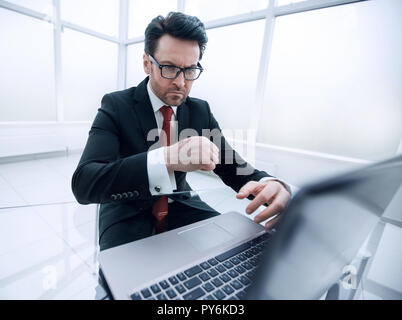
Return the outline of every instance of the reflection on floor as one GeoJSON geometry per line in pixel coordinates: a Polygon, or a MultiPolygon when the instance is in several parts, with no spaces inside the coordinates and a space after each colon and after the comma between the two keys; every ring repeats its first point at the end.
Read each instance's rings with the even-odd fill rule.
{"type": "MultiPolygon", "coordinates": [[[[0,299],[94,299],[96,294],[97,280],[97,264],[94,260],[95,246],[95,227],[96,205],[81,205],[76,202],[71,190],[71,177],[81,156],[76,154],[70,156],[35,160],[0,165],[0,299]]],[[[190,173],[187,179],[194,190],[212,189],[211,193],[204,191],[199,192],[202,199],[222,213],[234,210],[244,213],[248,200],[235,200],[235,192],[227,187],[219,179],[200,173],[190,173]]]]}

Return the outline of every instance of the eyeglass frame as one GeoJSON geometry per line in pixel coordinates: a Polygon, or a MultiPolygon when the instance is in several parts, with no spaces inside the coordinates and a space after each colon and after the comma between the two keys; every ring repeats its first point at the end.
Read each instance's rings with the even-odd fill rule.
{"type": "Polygon", "coordinates": [[[163,65],[158,63],[152,56],[153,55],[148,54],[150,61],[154,64],[159,68],[161,73],[161,77],[172,80],[175,79],[183,72],[184,79],[188,81],[194,81],[198,79],[204,70],[200,63],[198,61],[197,63],[197,67],[191,67],[183,68],[173,65],[163,65]],[[174,78],[171,78],[163,76],[162,72],[162,68],[164,67],[174,67],[178,69],[180,69],[179,70],[174,78]],[[200,70],[200,72],[197,78],[193,79],[187,79],[185,75],[185,71],[191,69],[196,69],[200,70]]]}

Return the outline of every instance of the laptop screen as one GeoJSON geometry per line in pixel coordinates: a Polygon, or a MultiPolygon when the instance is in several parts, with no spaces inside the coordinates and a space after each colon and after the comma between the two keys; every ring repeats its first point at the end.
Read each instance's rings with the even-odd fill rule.
{"type": "Polygon", "coordinates": [[[354,258],[378,222],[380,218],[402,184],[402,155],[392,159],[353,171],[340,176],[303,187],[295,196],[283,214],[276,233],[265,250],[263,258],[247,297],[251,299],[318,299],[343,275],[342,271],[354,258]]]}

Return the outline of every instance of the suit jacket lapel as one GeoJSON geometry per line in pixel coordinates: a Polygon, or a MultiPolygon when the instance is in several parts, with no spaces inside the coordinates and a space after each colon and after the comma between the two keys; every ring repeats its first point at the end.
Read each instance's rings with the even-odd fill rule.
{"type": "Polygon", "coordinates": [[[187,102],[183,102],[177,109],[178,129],[178,138],[180,138],[180,133],[185,129],[191,128],[190,127],[190,111],[189,106],[185,103],[187,102]]]}
{"type": "MultiPolygon", "coordinates": [[[[147,90],[147,84],[149,79],[148,77],[138,85],[136,89],[133,97],[134,101],[134,111],[136,114],[139,121],[139,125],[141,128],[148,148],[155,144],[155,136],[150,136],[151,140],[147,142],[148,135],[151,130],[158,128],[155,117],[154,111],[151,104],[147,90]]],[[[190,128],[190,109],[185,100],[177,109],[178,131],[178,137],[180,137],[181,131],[185,129],[190,128]]],[[[159,145],[159,139],[158,142],[159,145]]]]}
{"type": "Polygon", "coordinates": [[[156,143],[155,135],[150,136],[150,141],[148,141],[148,135],[151,130],[157,130],[157,123],[155,117],[154,111],[151,104],[147,90],[147,83],[149,79],[148,77],[138,85],[133,96],[134,100],[134,111],[136,114],[139,121],[139,125],[142,129],[144,136],[148,149],[156,143]]]}

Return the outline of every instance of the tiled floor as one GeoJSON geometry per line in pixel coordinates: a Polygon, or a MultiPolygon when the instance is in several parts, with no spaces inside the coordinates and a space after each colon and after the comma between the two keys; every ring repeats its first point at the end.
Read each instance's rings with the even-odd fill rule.
{"type": "MultiPolygon", "coordinates": [[[[81,205],[76,202],[71,191],[71,177],[81,156],[76,154],[70,156],[35,160],[5,164],[0,165],[0,299],[94,299],[97,285],[97,266],[94,260],[95,244],[95,227],[96,205],[81,205]]],[[[194,190],[211,190],[198,192],[202,199],[222,213],[232,210],[243,212],[249,200],[235,200],[235,192],[213,177],[198,173],[190,173],[187,179],[194,190]]]]}
{"type": "MultiPolygon", "coordinates": [[[[103,298],[97,282],[97,264],[93,256],[96,250],[95,233],[96,205],[78,205],[71,191],[71,177],[81,156],[76,154],[71,156],[34,160],[0,165],[0,299],[88,299],[103,298]]],[[[395,253],[395,244],[399,247],[402,231],[399,227],[386,225],[379,228],[377,239],[373,251],[374,255],[369,264],[366,283],[366,290],[359,298],[374,299],[402,297],[402,278],[399,273],[402,257],[400,250],[395,253]]],[[[215,177],[199,173],[190,173],[188,177],[189,184],[196,190],[202,199],[222,213],[234,210],[243,213],[249,200],[237,200],[234,192],[215,177]]],[[[248,217],[253,218],[259,211],[248,217]]]]}
{"type": "Polygon", "coordinates": [[[96,271],[93,261],[89,258],[95,250],[94,239],[96,205],[82,206],[76,203],[70,187],[71,176],[79,159],[79,154],[74,156],[27,161],[0,165],[0,298],[5,299],[94,299],[97,282],[96,271]]]}

